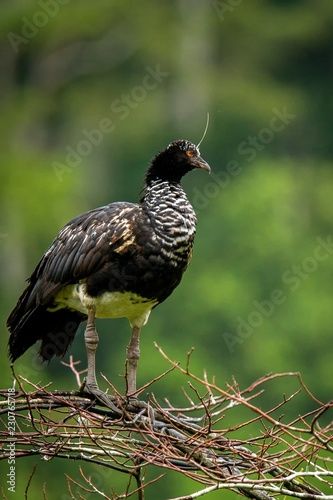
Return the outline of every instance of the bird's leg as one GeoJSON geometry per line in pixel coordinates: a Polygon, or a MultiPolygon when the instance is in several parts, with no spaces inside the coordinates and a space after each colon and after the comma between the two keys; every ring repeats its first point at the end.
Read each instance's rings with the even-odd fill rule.
{"type": "Polygon", "coordinates": [[[95,368],[95,356],[99,340],[98,334],[96,330],[94,321],[95,319],[95,312],[92,308],[88,312],[88,316],[86,328],[84,336],[87,354],[87,359],[88,367],[87,376],[85,382],[86,388],[91,390],[98,389],[95,368]]]}
{"type": "Polygon", "coordinates": [[[116,412],[121,413],[117,407],[113,404],[111,400],[104,392],[100,390],[97,383],[95,367],[95,356],[98,344],[99,338],[95,326],[95,312],[93,308],[88,311],[88,316],[86,328],[84,338],[85,336],[85,342],[87,354],[87,361],[88,365],[87,374],[81,389],[89,393],[94,395],[99,400],[107,406],[116,412]]]}
{"type": "Polygon", "coordinates": [[[154,421],[154,412],[150,405],[144,401],[139,401],[136,396],[136,375],[137,367],[140,356],[139,340],[140,332],[140,327],[132,327],[132,333],[130,342],[127,347],[127,361],[126,359],[127,367],[126,371],[127,373],[127,389],[126,394],[128,398],[130,405],[133,405],[135,408],[140,410],[140,413],[136,416],[142,416],[142,410],[145,411],[148,417],[152,421],[154,421]]]}
{"type": "Polygon", "coordinates": [[[127,396],[131,397],[135,397],[136,387],[136,373],[138,362],[140,355],[139,341],[140,331],[140,327],[133,327],[132,332],[131,338],[130,342],[127,347],[127,396]]]}

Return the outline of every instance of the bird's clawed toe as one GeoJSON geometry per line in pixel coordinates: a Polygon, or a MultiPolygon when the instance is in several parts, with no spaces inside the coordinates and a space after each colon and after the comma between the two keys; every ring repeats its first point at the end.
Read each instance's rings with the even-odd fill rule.
{"type": "Polygon", "coordinates": [[[122,412],[113,402],[110,396],[109,396],[98,387],[97,384],[87,384],[85,379],[84,381],[80,388],[80,392],[86,393],[95,396],[97,401],[102,404],[105,405],[117,414],[121,416],[122,412]]]}
{"type": "Polygon", "coordinates": [[[133,416],[133,421],[135,422],[139,420],[139,418],[144,416],[148,418],[150,421],[154,421],[154,417],[155,417],[154,411],[151,405],[145,401],[140,400],[135,396],[129,396],[128,399],[128,404],[127,409],[132,412],[132,410],[135,414],[134,418],[133,416]]]}
{"type": "Polygon", "coordinates": [[[154,421],[154,411],[151,405],[144,401],[140,400],[135,396],[130,396],[125,400],[121,398],[119,402],[119,408],[116,406],[111,397],[104,392],[95,384],[87,384],[85,379],[80,388],[80,393],[93,395],[99,403],[106,406],[119,416],[129,415],[129,413],[133,414],[131,418],[133,418],[133,422],[137,422],[140,418],[145,417],[150,421],[154,421]]]}

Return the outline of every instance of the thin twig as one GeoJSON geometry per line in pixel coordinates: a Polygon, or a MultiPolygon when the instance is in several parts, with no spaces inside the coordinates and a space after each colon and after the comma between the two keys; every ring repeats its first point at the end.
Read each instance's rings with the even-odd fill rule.
{"type": "MultiPolygon", "coordinates": [[[[96,405],[94,399],[77,391],[50,391],[50,385],[40,386],[14,374],[19,389],[15,394],[16,440],[15,459],[38,454],[45,462],[55,458],[84,462],[111,469],[116,473],[126,474],[129,480],[125,491],[119,495],[109,489],[97,487],[81,468],[80,483],[67,474],[67,488],[71,498],[79,499],[88,493],[106,499],[122,499],[135,495],[138,500],[143,500],[145,491],[148,485],[159,480],[159,476],[146,482],[144,472],[153,465],[165,473],[172,471],[191,479],[197,490],[176,500],[200,498],[213,491],[225,489],[254,500],[269,500],[277,496],[310,500],[333,500],[330,490],[333,486],[333,452],[332,447],[333,423],[328,423],[325,428],[319,427],[319,419],[332,407],[332,403],[323,404],[304,388],[304,383],[298,373],[269,374],[242,390],[235,379],[223,390],[204,370],[202,379],[189,370],[190,358],[193,351],[189,351],[184,368],[171,360],[161,349],[157,347],[171,367],[138,391],[142,393],[150,386],[176,369],[185,377],[192,394],[184,393],[185,407],[175,407],[169,399],[164,409],[151,392],[148,405],[136,405],[114,391],[117,403],[123,412],[120,416],[101,404],[96,405]],[[290,395],[286,394],[271,409],[264,411],[257,402],[267,383],[282,376],[297,379],[299,386],[290,395]],[[288,410],[291,402],[303,397],[317,406],[305,414],[288,420],[288,410]],[[272,416],[278,411],[284,414],[283,421],[272,416]],[[82,494],[71,489],[74,484],[82,490],[82,494]],[[232,413],[237,406],[237,421],[232,413]],[[27,391],[26,386],[33,390],[27,391]]],[[[3,425],[0,429],[0,442],[3,446],[0,459],[7,460],[11,452],[6,446],[9,437],[8,418],[8,390],[0,390],[0,412],[3,425]]],[[[75,374],[77,363],[71,358],[68,367],[75,374]]],[[[26,487],[26,498],[35,471],[34,467],[26,487]]],[[[46,498],[46,485],[44,484],[42,497],[46,498]]]]}

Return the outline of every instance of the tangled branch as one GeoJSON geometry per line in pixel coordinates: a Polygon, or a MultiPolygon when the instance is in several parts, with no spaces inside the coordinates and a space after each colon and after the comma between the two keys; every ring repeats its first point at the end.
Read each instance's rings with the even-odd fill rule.
{"type": "MultiPolygon", "coordinates": [[[[126,491],[118,497],[109,489],[108,494],[98,489],[80,467],[82,484],[67,475],[69,493],[74,485],[87,492],[93,492],[106,499],[125,498],[136,495],[139,500],[143,500],[145,488],[151,483],[144,481],[142,470],[152,465],[161,469],[162,475],[169,470],[182,474],[193,480],[195,492],[172,500],[181,500],[198,498],[218,489],[227,489],[251,499],[266,500],[279,496],[318,500],[333,500],[333,495],[329,493],[333,485],[333,422],[327,416],[332,412],[333,402],[323,404],[311,394],[298,373],[277,374],[265,376],[244,390],[240,390],[236,382],[222,390],[214,381],[209,381],[206,372],[202,379],[189,371],[190,352],[185,369],[169,359],[160,348],[155,346],[170,364],[170,370],[178,370],[187,378],[189,390],[183,392],[187,406],[175,408],[167,399],[163,407],[153,395],[145,405],[132,400],[127,401],[113,390],[115,403],[122,411],[121,417],[94,401],[93,397],[76,391],[50,391],[48,387],[36,386],[22,377],[15,376],[20,389],[10,394],[5,390],[0,390],[0,409],[2,428],[0,434],[1,452],[0,459],[9,460],[11,451],[7,448],[12,435],[11,421],[12,407],[15,406],[15,458],[38,454],[44,460],[55,458],[93,463],[127,475],[129,479],[126,491]],[[299,388],[290,396],[285,396],[275,407],[266,412],[256,402],[269,383],[279,377],[294,378],[299,388]],[[312,409],[303,415],[287,421],[288,405],[301,394],[305,394],[312,409]],[[243,408],[241,420],[232,425],[223,425],[235,407],[243,408]],[[273,416],[281,413],[282,407],[285,414],[283,418],[273,416]]],[[[69,366],[79,383],[81,374],[71,358],[69,366]]],[[[160,476],[149,482],[159,480],[160,476]]]]}

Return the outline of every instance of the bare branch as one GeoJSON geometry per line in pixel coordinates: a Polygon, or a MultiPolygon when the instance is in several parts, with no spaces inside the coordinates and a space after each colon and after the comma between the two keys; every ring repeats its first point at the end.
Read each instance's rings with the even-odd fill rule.
{"type": "MultiPolygon", "coordinates": [[[[187,356],[185,368],[170,359],[157,345],[160,354],[170,363],[170,368],[138,391],[140,395],[149,386],[176,369],[185,377],[191,396],[184,391],[184,407],[175,407],[168,400],[163,408],[152,393],[148,404],[143,405],[123,398],[113,390],[115,403],[122,411],[121,417],[108,408],[96,403],[93,397],[76,391],[50,391],[49,385],[42,387],[14,374],[19,390],[10,394],[15,402],[15,459],[30,455],[38,455],[44,460],[55,458],[93,463],[127,475],[129,480],[125,491],[119,495],[112,491],[109,485],[99,489],[80,467],[81,480],[77,481],[67,475],[68,492],[73,498],[72,485],[76,485],[83,493],[75,498],[83,498],[87,492],[105,499],[134,497],[143,500],[145,489],[169,471],[176,472],[192,479],[194,492],[172,500],[180,500],[200,498],[215,490],[227,489],[251,499],[270,500],[276,496],[312,500],[333,500],[331,492],[333,485],[333,423],[320,424],[333,407],[333,402],[324,404],[311,394],[298,373],[270,374],[254,382],[242,391],[235,380],[223,390],[205,370],[202,379],[190,371],[191,350],[187,356]],[[299,387],[291,394],[285,395],[267,412],[256,402],[262,394],[267,383],[281,377],[296,380],[299,387]],[[310,402],[313,409],[304,415],[288,419],[289,405],[301,397],[310,402]],[[221,424],[236,406],[243,409],[240,417],[227,427],[221,424]],[[161,474],[146,483],[144,470],[152,465],[161,469],[161,474]]],[[[0,418],[3,425],[0,431],[0,442],[3,446],[0,459],[8,459],[11,452],[6,446],[10,437],[8,390],[0,390],[0,418]]],[[[79,385],[83,371],[77,371],[77,363],[71,358],[68,367],[74,375],[79,385]]],[[[26,498],[35,470],[33,468],[25,492],[26,498]]],[[[46,485],[42,493],[46,499],[46,485]]]]}

